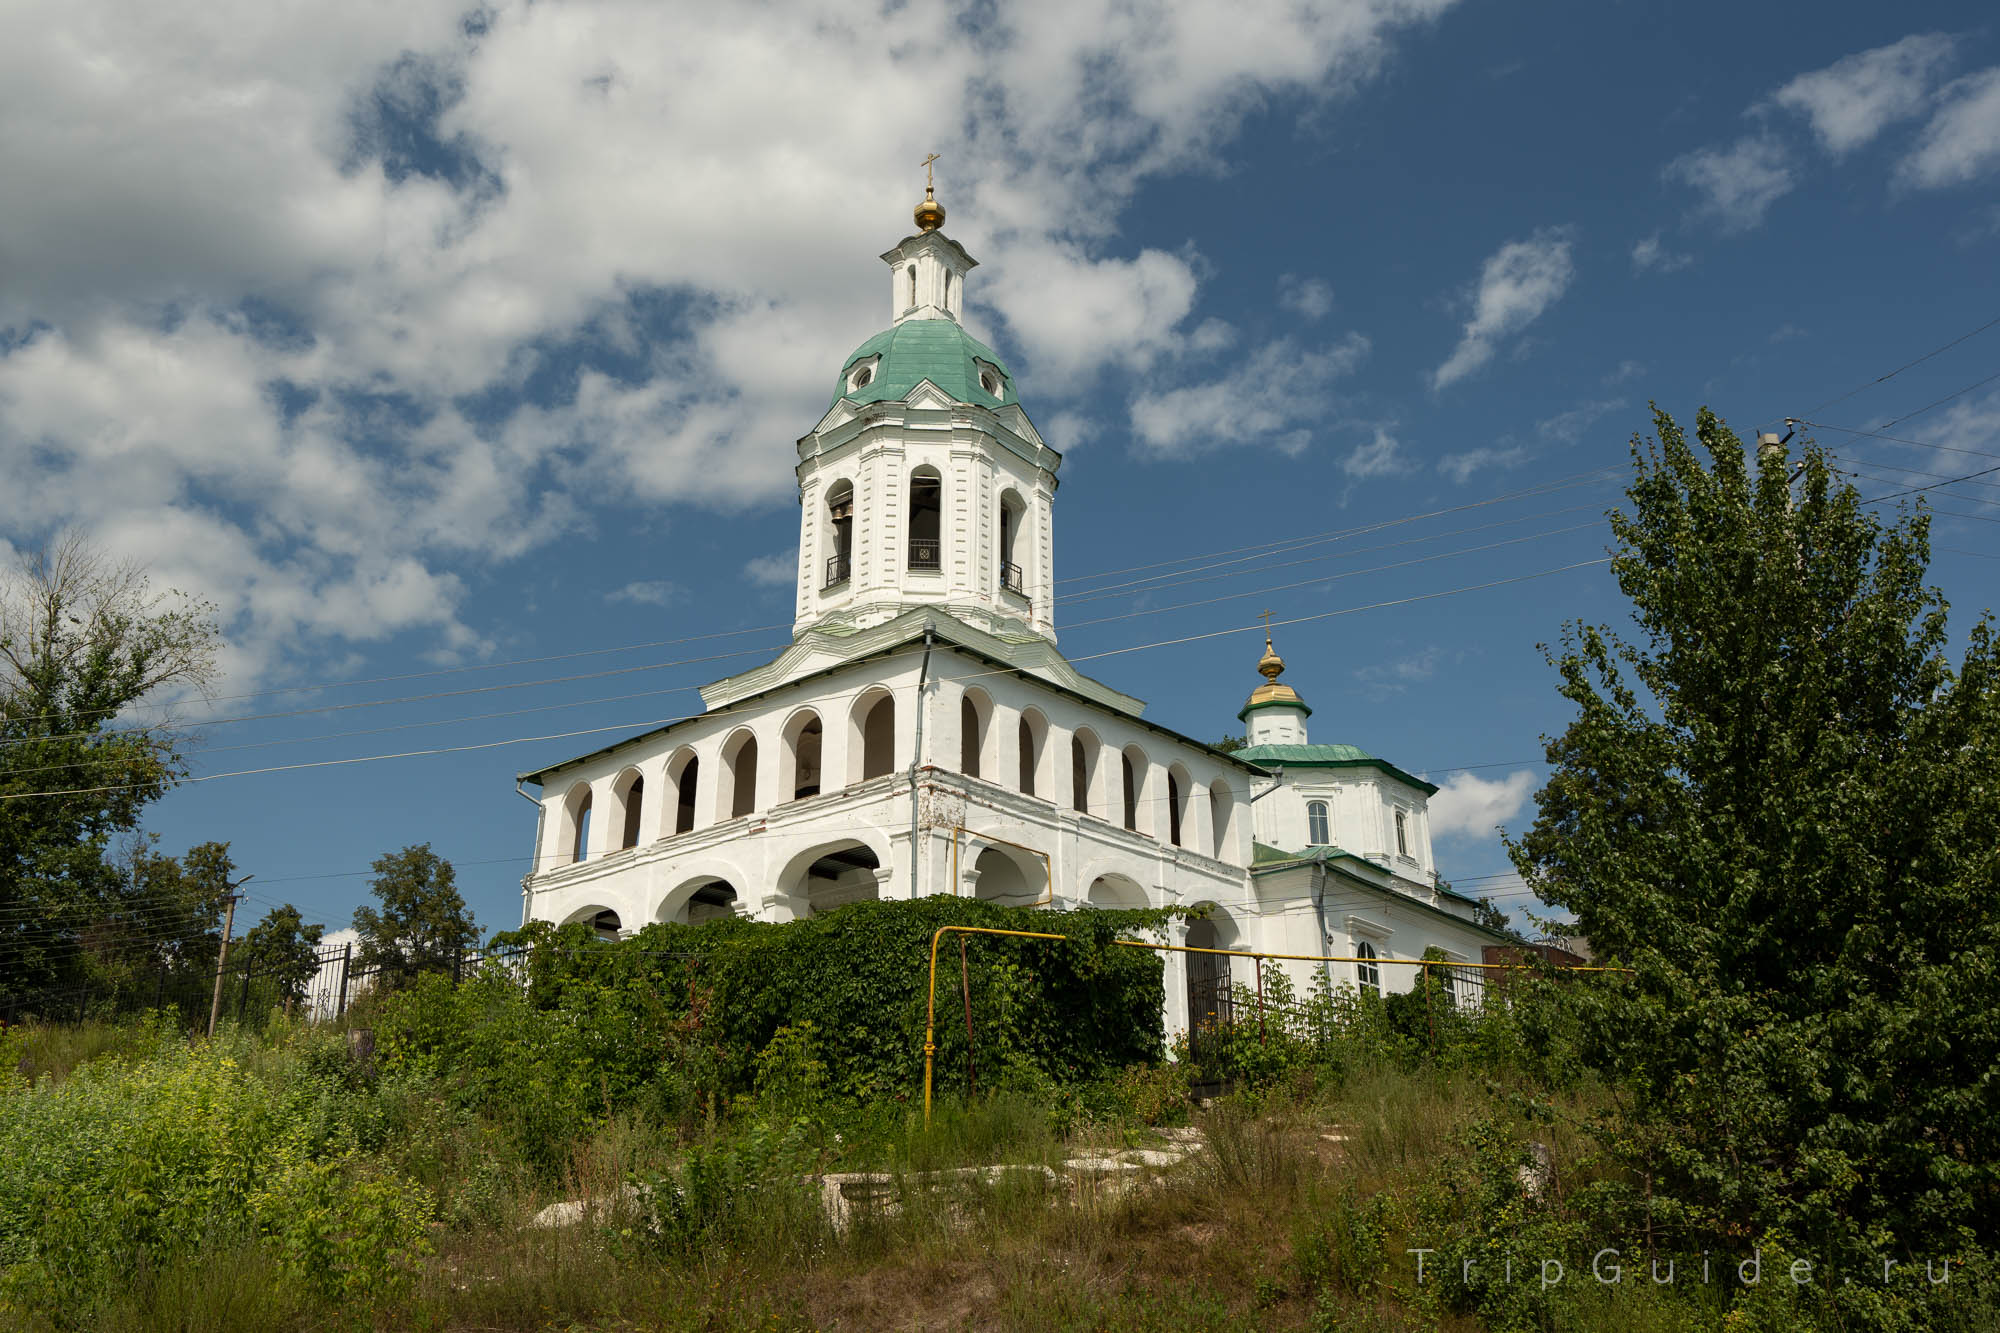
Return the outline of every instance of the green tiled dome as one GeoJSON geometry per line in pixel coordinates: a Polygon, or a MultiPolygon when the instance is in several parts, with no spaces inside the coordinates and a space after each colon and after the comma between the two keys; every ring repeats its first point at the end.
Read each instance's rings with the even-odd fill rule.
{"type": "Polygon", "coordinates": [[[910,319],[870,338],[844,360],[832,402],[845,398],[857,403],[902,400],[920,381],[928,380],[955,400],[990,407],[1016,400],[1010,373],[994,352],[968,335],[953,319],[910,319]],[[850,393],[847,387],[849,373],[858,360],[879,355],[870,383],[850,393]],[[975,358],[992,367],[1002,378],[1003,395],[997,398],[980,387],[980,374],[975,358]]]}

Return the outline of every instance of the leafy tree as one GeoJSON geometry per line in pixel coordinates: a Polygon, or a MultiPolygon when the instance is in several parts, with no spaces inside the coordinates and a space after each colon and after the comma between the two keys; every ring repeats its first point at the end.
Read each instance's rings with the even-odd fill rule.
{"type": "Polygon", "coordinates": [[[248,933],[241,947],[242,961],[254,974],[274,980],[282,1000],[288,1005],[303,1001],[310,985],[320,968],[318,948],[324,932],[321,924],[306,924],[295,906],[287,904],[272,908],[248,933]]]}
{"type": "Polygon", "coordinates": [[[1232,734],[1223,736],[1211,744],[1211,748],[1224,753],[1233,753],[1247,747],[1244,734],[1232,734]]]}
{"type": "MultiPolygon", "coordinates": [[[[1480,897],[1473,910],[1473,919],[1476,923],[1496,932],[1519,938],[1519,934],[1512,925],[1507,913],[1487,897],[1480,897]]],[[[1449,888],[1448,881],[1440,881],[1440,888],[1449,888]]]]}
{"type": "Polygon", "coordinates": [[[2000,1119],[1993,1080],[2000,1042],[2000,703],[1991,623],[1971,625],[1959,667],[1946,660],[1947,604],[1926,584],[1928,518],[1920,508],[1884,526],[1808,442],[1794,499],[1781,453],[1752,464],[1736,436],[1704,409],[1692,445],[1669,415],[1655,411],[1657,442],[1634,441],[1630,509],[1613,512],[1614,573],[1639,630],[1629,641],[1604,626],[1568,625],[1555,666],[1577,717],[1546,749],[1553,768],[1532,830],[1509,845],[1517,868],[1544,899],[1573,910],[1594,950],[1637,971],[1629,984],[1575,989],[1598,1062],[1619,1080],[1622,1109],[1607,1126],[1651,1179],[1650,1225],[1667,1237],[1744,1249],[1768,1236],[1850,1274],[1877,1271],[1882,1260],[1990,1250],[2000,1238],[2000,1119]]]}
{"type": "Polygon", "coordinates": [[[379,968],[385,985],[393,987],[422,972],[451,972],[461,956],[478,943],[477,925],[456,888],[453,867],[424,842],[380,857],[373,863],[370,887],[381,908],[358,907],[352,924],[360,937],[359,959],[362,969],[379,968]]]}
{"type": "Polygon", "coordinates": [[[112,914],[120,898],[123,876],[105,855],[116,835],[133,830],[143,809],[185,774],[181,741],[165,721],[119,721],[125,710],[176,690],[205,688],[214,676],[218,635],[211,607],[178,593],[155,594],[137,565],[113,563],[73,533],[25,554],[15,570],[0,574],[0,971],[13,991],[80,982],[88,971],[84,934],[112,914]]]}
{"type": "Polygon", "coordinates": [[[119,861],[118,898],[84,934],[87,951],[97,976],[105,980],[129,980],[134,989],[143,989],[146,979],[163,973],[175,980],[214,973],[227,899],[236,873],[227,842],[199,843],[178,858],[156,852],[157,835],[135,835],[125,845],[119,861]]]}

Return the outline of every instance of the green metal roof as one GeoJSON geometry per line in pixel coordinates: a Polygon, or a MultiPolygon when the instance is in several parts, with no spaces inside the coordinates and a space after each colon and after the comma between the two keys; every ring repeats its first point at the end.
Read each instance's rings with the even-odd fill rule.
{"type": "Polygon", "coordinates": [[[1376,769],[1428,794],[1436,794],[1437,786],[1414,776],[1386,761],[1371,755],[1355,746],[1343,744],[1269,744],[1246,747],[1234,752],[1236,756],[1267,770],[1279,768],[1333,768],[1368,767],[1376,769]]]}
{"type": "Polygon", "coordinates": [[[944,318],[907,320],[866,340],[844,360],[830,406],[844,397],[857,403],[903,400],[921,382],[927,380],[956,401],[991,407],[1006,401],[1017,401],[1010,372],[995,353],[966,333],[955,320],[944,318]],[[847,390],[847,375],[857,360],[880,355],[871,382],[852,393],[847,390]],[[981,388],[975,358],[992,366],[1002,376],[1005,398],[997,398],[981,388]]]}

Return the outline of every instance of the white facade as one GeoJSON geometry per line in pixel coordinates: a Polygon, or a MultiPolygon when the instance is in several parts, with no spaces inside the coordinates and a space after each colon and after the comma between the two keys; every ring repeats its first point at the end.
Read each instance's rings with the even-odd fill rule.
{"type": "MultiPolygon", "coordinates": [[[[1469,922],[1465,900],[1435,890],[1424,805],[1432,788],[1378,761],[1286,768],[1255,756],[1272,746],[1305,746],[1304,708],[1249,706],[1253,749],[1233,756],[1142,719],[1143,704],[1077,672],[1054,646],[1053,498],[1060,459],[1030,423],[998,358],[957,330],[970,255],[932,229],[889,250],[894,324],[844,364],[832,407],[799,445],[801,520],[795,642],[770,663],[703,689],[706,713],[520,777],[541,787],[534,871],[524,879],[524,920],[593,921],[605,932],[732,913],[782,922],[859,901],[954,893],[1020,906],[1208,907],[1208,920],[1172,928],[1173,940],[1268,952],[1349,954],[1362,939],[1382,957],[1414,957],[1433,944],[1471,962],[1497,937],[1469,922]],[[1326,801],[1341,845],[1310,847],[1305,819],[1311,801],[1326,801]]],[[[1165,1004],[1170,1031],[1189,1021],[1187,956],[1168,954],[1165,1004]]],[[[1384,967],[1383,988],[1407,989],[1413,969],[1384,967]]],[[[1351,963],[1326,966],[1335,983],[1367,980],[1351,963]]],[[[1291,964],[1302,988],[1318,964],[1291,964]]]]}

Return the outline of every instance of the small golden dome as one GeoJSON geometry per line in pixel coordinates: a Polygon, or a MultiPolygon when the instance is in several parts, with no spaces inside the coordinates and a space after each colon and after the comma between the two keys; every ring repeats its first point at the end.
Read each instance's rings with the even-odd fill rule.
{"type": "Polygon", "coordinates": [[[925,199],[914,210],[915,223],[920,231],[927,232],[939,229],[945,220],[946,212],[942,205],[935,200],[934,187],[927,186],[925,199]]]}
{"type": "Polygon", "coordinates": [[[1285,662],[1275,651],[1268,630],[1265,653],[1257,664],[1257,671],[1265,677],[1266,683],[1254,689],[1248,702],[1252,705],[1270,702],[1302,702],[1296,691],[1290,685],[1279,682],[1278,678],[1285,668],[1285,662]]]}
{"type": "Polygon", "coordinates": [[[1264,676],[1268,682],[1275,684],[1279,675],[1283,672],[1285,665],[1284,661],[1275,651],[1268,631],[1265,655],[1257,663],[1257,671],[1264,676]]]}

